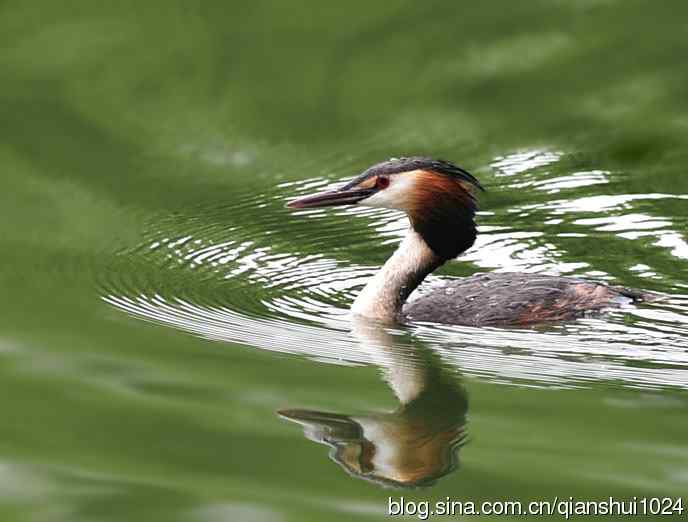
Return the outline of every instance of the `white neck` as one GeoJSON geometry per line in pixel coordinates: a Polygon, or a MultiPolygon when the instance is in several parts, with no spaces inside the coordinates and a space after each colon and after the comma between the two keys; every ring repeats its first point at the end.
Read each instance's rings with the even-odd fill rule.
{"type": "Polygon", "coordinates": [[[354,314],[387,322],[393,322],[397,320],[406,299],[427,275],[444,262],[429,247],[423,239],[417,232],[410,228],[406,236],[394,253],[366,285],[353,303],[351,310],[354,314]]]}

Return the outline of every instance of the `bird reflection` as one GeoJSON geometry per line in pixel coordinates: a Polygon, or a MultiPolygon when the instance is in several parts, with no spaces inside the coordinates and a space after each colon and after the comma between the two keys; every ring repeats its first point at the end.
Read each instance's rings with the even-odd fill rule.
{"type": "Polygon", "coordinates": [[[401,404],[393,412],[363,412],[359,414],[347,414],[299,409],[284,409],[277,412],[281,417],[302,425],[306,438],[331,447],[330,457],[350,474],[383,485],[399,487],[414,487],[429,486],[458,467],[458,449],[466,441],[466,416],[468,404],[465,391],[456,374],[451,374],[442,368],[437,356],[429,348],[403,342],[405,338],[374,324],[359,320],[354,324],[354,335],[381,369],[383,377],[391,387],[401,404]]]}

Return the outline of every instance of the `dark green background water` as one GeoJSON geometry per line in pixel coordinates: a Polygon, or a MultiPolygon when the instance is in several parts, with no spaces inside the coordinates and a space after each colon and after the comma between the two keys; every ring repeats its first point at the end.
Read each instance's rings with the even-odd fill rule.
{"type": "MultiPolygon", "coordinates": [[[[683,2],[574,0],[550,2],[248,2],[115,2],[0,2],[0,291],[0,519],[4,521],[257,521],[382,519],[389,494],[420,500],[474,500],[678,496],[688,491],[688,301],[688,176],[688,10],[683,2]],[[404,227],[398,216],[380,212],[290,213],[283,206],[287,199],[356,173],[391,155],[420,153],[452,159],[476,174],[489,190],[481,199],[481,237],[475,248],[436,277],[462,276],[481,270],[507,270],[580,275],[669,294],[665,301],[545,330],[509,331],[423,326],[396,337],[438,356],[433,368],[466,392],[468,442],[459,450],[459,468],[432,487],[410,491],[387,489],[348,475],[327,457],[327,448],[306,439],[298,426],[275,415],[279,408],[305,408],[344,413],[393,411],[400,404],[380,374],[379,359],[348,333],[345,311],[358,288],[392,250],[404,227]]],[[[439,397],[430,409],[454,417],[456,408],[439,397]]]]}

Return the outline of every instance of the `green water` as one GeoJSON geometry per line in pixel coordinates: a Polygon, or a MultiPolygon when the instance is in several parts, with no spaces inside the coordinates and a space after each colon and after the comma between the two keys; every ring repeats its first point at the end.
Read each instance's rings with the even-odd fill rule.
{"type": "Polygon", "coordinates": [[[555,1],[551,2],[350,2],[326,6],[316,2],[188,3],[0,2],[0,204],[4,218],[0,223],[0,521],[191,521],[382,520],[389,496],[418,500],[543,500],[681,496],[688,491],[688,182],[687,9],[683,2],[555,1]],[[570,274],[656,291],[666,299],[565,325],[533,330],[450,328],[427,324],[389,333],[352,330],[345,311],[361,285],[388,256],[403,233],[404,221],[394,213],[353,210],[293,212],[283,208],[286,201],[352,175],[389,156],[419,153],[452,159],[475,174],[489,190],[481,196],[480,237],[473,249],[429,280],[494,270],[570,274]],[[408,435],[402,465],[372,466],[363,456],[360,423],[408,435]],[[381,487],[412,475],[425,481],[415,490],[381,487]]]}

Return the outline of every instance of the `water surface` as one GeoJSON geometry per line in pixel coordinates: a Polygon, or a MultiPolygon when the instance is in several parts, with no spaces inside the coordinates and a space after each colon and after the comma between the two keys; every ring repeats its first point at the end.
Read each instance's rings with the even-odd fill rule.
{"type": "Polygon", "coordinates": [[[8,2],[1,6],[0,164],[3,175],[0,280],[4,295],[0,335],[3,425],[0,429],[0,513],[5,521],[181,520],[381,520],[389,494],[419,500],[474,500],[678,496],[688,488],[688,394],[688,226],[686,30],[681,3],[560,2],[519,4],[373,4],[362,2],[333,7],[279,3],[103,6],[78,1],[69,7],[8,2]],[[394,249],[407,225],[399,213],[358,209],[287,211],[285,201],[353,176],[372,163],[403,153],[450,158],[475,174],[487,188],[480,201],[479,238],[472,250],[428,278],[428,285],[482,271],[516,271],[572,275],[658,292],[664,299],[569,323],[534,329],[450,327],[430,324],[373,332],[351,323],[346,310],[359,289],[394,249]]]}

